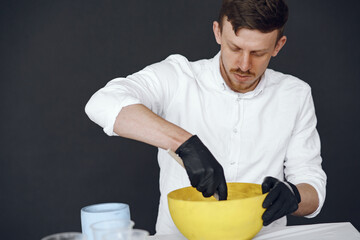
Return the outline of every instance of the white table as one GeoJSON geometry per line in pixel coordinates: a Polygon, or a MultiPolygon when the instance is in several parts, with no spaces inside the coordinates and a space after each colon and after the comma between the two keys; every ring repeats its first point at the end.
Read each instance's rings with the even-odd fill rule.
{"type": "MultiPolygon", "coordinates": [[[[275,240],[317,240],[360,240],[360,234],[358,230],[349,222],[344,222],[340,223],[326,223],[322,224],[302,225],[294,226],[278,227],[274,227],[261,230],[253,239],[256,240],[275,240]]],[[[148,240],[186,240],[186,238],[181,235],[156,235],[148,237],[148,240]]],[[[225,238],[220,240],[226,240],[225,238]]]]}

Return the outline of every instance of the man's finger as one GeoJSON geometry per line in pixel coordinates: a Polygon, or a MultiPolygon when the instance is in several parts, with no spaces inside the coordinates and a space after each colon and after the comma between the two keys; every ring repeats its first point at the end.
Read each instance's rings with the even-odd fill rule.
{"type": "Polygon", "coordinates": [[[216,188],[216,186],[212,178],[211,180],[209,179],[206,184],[206,188],[205,189],[202,193],[204,197],[212,197],[210,196],[214,195],[216,188]]]}
{"type": "Polygon", "coordinates": [[[276,218],[276,217],[282,214],[283,214],[282,207],[284,203],[284,202],[280,200],[275,202],[273,204],[267,208],[267,209],[264,213],[262,217],[262,218],[264,222],[264,226],[268,225],[269,224],[278,218],[276,218]]]}
{"type": "Polygon", "coordinates": [[[280,196],[281,192],[279,188],[274,187],[274,188],[270,190],[263,203],[263,207],[266,208],[267,208],[272,205],[272,203],[276,202],[277,198],[280,196]]]}
{"type": "Polygon", "coordinates": [[[269,192],[274,186],[278,181],[277,179],[270,176],[269,176],[265,178],[262,184],[262,190],[263,194],[269,192]]]}
{"type": "Polygon", "coordinates": [[[227,184],[226,186],[225,178],[219,185],[217,189],[219,196],[219,200],[226,200],[227,198],[228,193],[227,188],[227,184]]]}
{"type": "MultiPolygon", "coordinates": [[[[205,175],[207,176],[201,178],[198,183],[196,187],[197,190],[203,193],[203,196],[206,197],[204,194],[204,192],[212,192],[210,185],[212,184],[213,180],[213,176],[209,174],[205,175]]],[[[215,192],[215,189],[213,191],[213,192],[215,192]]],[[[211,193],[210,197],[212,195],[211,193]]],[[[215,188],[216,187],[212,187],[214,188],[215,188]]],[[[206,195],[208,195],[207,193],[206,195]]]]}

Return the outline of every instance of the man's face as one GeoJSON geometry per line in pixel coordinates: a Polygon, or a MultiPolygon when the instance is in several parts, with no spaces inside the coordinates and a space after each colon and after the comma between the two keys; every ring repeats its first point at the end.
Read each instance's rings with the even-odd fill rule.
{"type": "Polygon", "coordinates": [[[285,43],[286,39],[285,35],[276,42],[278,31],[277,29],[269,33],[262,33],[257,30],[251,30],[243,28],[238,30],[236,34],[234,32],[231,23],[225,18],[223,21],[222,33],[218,22],[214,22],[213,27],[214,32],[217,43],[221,45],[220,67],[221,75],[228,86],[234,91],[244,93],[254,90],[267,67],[272,56],[276,56],[285,43]]]}

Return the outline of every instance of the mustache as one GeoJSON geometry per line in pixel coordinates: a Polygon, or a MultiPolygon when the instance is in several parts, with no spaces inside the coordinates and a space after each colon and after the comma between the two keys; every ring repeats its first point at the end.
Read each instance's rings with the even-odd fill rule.
{"type": "Polygon", "coordinates": [[[255,74],[249,71],[243,72],[245,71],[243,71],[239,68],[235,69],[230,69],[230,73],[234,73],[244,76],[255,76],[255,74]]]}

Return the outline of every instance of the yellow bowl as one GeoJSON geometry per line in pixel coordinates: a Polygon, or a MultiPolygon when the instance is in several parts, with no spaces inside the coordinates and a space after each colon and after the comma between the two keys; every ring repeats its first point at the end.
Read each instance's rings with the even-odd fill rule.
{"type": "Polygon", "coordinates": [[[173,191],[168,194],[168,201],[170,213],[175,224],[181,233],[189,240],[230,240],[251,239],[260,231],[263,225],[262,216],[265,209],[261,206],[267,194],[262,194],[261,185],[257,184],[243,183],[227,183],[228,189],[228,200],[224,201],[217,201],[214,197],[204,198],[201,193],[192,187],[183,188],[173,191]]]}

